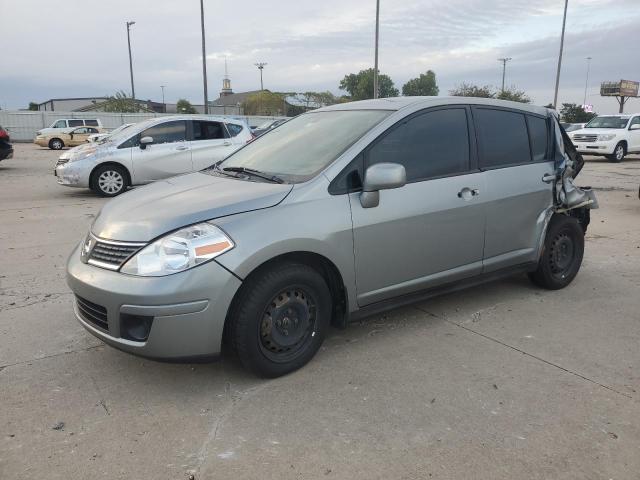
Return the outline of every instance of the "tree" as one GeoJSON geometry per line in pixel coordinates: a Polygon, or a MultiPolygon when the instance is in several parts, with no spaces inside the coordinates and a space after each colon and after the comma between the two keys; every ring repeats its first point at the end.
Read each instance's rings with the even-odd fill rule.
{"type": "Polygon", "coordinates": [[[470,83],[463,82],[452,90],[449,90],[449,95],[456,97],[471,97],[490,98],[494,98],[496,94],[494,93],[489,85],[485,85],[481,87],[474,85],[470,83]]]}
{"type": "Polygon", "coordinates": [[[263,90],[247,97],[243,103],[243,110],[245,115],[285,115],[285,108],[288,114],[291,107],[286,104],[285,95],[272,92],[268,90],[263,90]]]}
{"type": "Polygon", "coordinates": [[[108,96],[108,100],[96,105],[96,109],[104,112],[125,113],[139,113],[142,109],[138,103],[132,98],[127,95],[127,93],[121,90],[117,92],[112,96],[108,96]]]}
{"type": "Polygon", "coordinates": [[[495,98],[502,100],[506,100],[518,102],[523,103],[530,103],[531,101],[530,97],[527,96],[525,92],[521,90],[517,90],[515,86],[511,86],[502,91],[497,92],[495,98]]]}
{"type": "Polygon", "coordinates": [[[582,107],[576,104],[570,103],[563,103],[559,113],[561,118],[564,122],[571,123],[585,123],[589,121],[597,115],[596,113],[585,112],[582,107]]]}
{"type": "Polygon", "coordinates": [[[402,94],[406,96],[437,96],[439,93],[439,88],[436,82],[436,75],[432,70],[428,70],[426,73],[422,74],[418,77],[410,80],[402,86],[402,94]]]}
{"type": "Polygon", "coordinates": [[[39,106],[37,103],[33,102],[29,102],[28,110],[31,111],[38,111],[39,107],[39,106]]]}
{"type": "MultiPolygon", "coordinates": [[[[374,71],[372,68],[363,70],[356,74],[348,74],[340,81],[339,88],[348,92],[352,100],[359,100],[370,99],[374,97],[374,71]]],[[[379,97],[384,98],[399,96],[399,91],[396,89],[392,80],[389,76],[379,73],[378,78],[379,97]]]]}
{"type": "Polygon", "coordinates": [[[176,105],[176,109],[178,113],[191,114],[196,114],[198,113],[196,109],[188,100],[184,99],[179,99],[176,105]]]}

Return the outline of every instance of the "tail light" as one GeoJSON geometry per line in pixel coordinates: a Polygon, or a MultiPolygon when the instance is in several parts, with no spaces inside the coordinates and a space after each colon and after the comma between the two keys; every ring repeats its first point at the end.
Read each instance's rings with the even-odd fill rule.
{"type": "Polygon", "coordinates": [[[9,135],[7,131],[1,128],[0,129],[0,139],[4,139],[9,140],[9,135]]]}
{"type": "Polygon", "coordinates": [[[246,142],[247,144],[250,143],[258,137],[252,133],[254,132],[250,132],[250,137],[246,142]]]}

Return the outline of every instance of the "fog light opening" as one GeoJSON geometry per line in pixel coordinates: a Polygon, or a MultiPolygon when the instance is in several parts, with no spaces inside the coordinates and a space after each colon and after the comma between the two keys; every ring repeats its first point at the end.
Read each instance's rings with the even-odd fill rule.
{"type": "Polygon", "coordinates": [[[146,316],[126,314],[120,314],[120,327],[121,337],[125,339],[140,342],[145,342],[148,338],[154,317],[150,316],[146,316]]]}

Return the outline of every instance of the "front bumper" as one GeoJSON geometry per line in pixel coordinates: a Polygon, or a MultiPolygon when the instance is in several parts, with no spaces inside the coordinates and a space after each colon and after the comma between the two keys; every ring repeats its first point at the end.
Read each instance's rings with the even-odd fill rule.
{"type": "Polygon", "coordinates": [[[54,175],[57,179],[57,183],[61,185],[74,187],[89,188],[89,180],[91,169],[82,165],[82,162],[68,162],[61,164],[57,164],[54,170],[54,175]]]}
{"type": "Polygon", "coordinates": [[[605,142],[574,142],[574,145],[577,151],[582,154],[593,155],[608,155],[613,154],[616,142],[610,141],[605,142]]]}
{"type": "Polygon", "coordinates": [[[67,267],[67,282],[76,297],[74,301],[74,311],[77,319],[91,333],[113,347],[137,355],[162,360],[181,360],[217,356],[220,352],[224,323],[228,309],[241,281],[217,263],[213,261],[183,272],[162,277],[139,277],[123,274],[82,263],[80,259],[80,245],[70,255],[67,267]],[[146,340],[136,341],[126,338],[125,326],[132,316],[136,318],[152,319],[146,340]],[[83,301],[106,309],[106,324],[103,328],[84,314],[79,306],[78,297],[83,301]]]}

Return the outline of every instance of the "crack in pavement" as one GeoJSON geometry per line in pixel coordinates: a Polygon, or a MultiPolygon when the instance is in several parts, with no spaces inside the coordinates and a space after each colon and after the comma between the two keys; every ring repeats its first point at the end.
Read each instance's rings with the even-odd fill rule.
{"type": "MultiPolygon", "coordinates": [[[[11,311],[31,306],[47,302],[51,300],[55,300],[63,296],[68,295],[72,295],[72,292],[64,292],[66,293],[52,294],[45,294],[49,297],[46,296],[39,300],[29,303],[22,305],[14,306],[10,306],[2,308],[2,311],[11,311]]],[[[0,295],[5,295],[7,294],[0,294],[0,295]]],[[[12,296],[14,295],[6,295],[8,296],[12,296]]]]}
{"type": "Polygon", "coordinates": [[[532,358],[570,374],[603,388],[620,395],[635,401],[633,396],[617,390],[607,385],[603,384],[584,375],[569,369],[545,359],[525,351],[517,347],[513,346],[495,338],[472,329],[460,323],[455,322],[444,317],[433,313],[416,306],[416,309],[431,316],[445,321],[450,324],[458,327],[471,333],[479,336],[532,358]]]}
{"type": "Polygon", "coordinates": [[[10,364],[0,365],[0,372],[7,368],[27,364],[57,357],[91,350],[96,349],[105,345],[101,343],[100,344],[91,346],[76,350],[65,351],[52,354],[41,357],[39,357],[10,364]]]}

